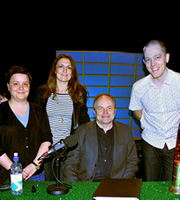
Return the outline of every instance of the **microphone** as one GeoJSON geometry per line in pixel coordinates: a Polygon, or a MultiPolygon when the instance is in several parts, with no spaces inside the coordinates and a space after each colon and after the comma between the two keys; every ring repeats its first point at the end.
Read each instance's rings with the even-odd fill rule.
{"type": "Polygon", "coordinates": [[[42,154],[38,159],[39,160],[41,160],[44,156],[44,158],[48,156],[48,157],[55,152],[65,147],[67,150],[67,148],[71,148],[75,146],[77,143],[77,139],[75,135],[70,135],[72,136],[67,136],[64,140],[60,140],[60,142],[63,141],[63,143],[59,143],[59,142],[50,148],[50,150],[42,154]]]}

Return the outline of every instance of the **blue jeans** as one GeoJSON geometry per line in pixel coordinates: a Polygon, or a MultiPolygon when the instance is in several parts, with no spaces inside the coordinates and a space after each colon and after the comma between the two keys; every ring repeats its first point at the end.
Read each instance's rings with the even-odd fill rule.
{"type": "Polygon", "coordinates": [[[43,172],[32,176],[27,180],[36,181],[45,181],[45,179],[44,170],[43,172]]]}
{"type": "Polygon", "coordinates": [[[174,156],[175,148],[168,150],[166,143],[163,149],[156,148],[147,143],[146,141],[142,140],[142,151],[143,157],[144,171],[145,181],[172,181],[173,176],[173,172],[174,156]]]}

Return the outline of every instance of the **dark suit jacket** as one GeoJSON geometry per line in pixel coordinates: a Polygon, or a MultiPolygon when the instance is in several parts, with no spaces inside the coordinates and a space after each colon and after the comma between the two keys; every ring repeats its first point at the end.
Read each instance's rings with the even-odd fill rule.
{"type": "MultiPolygon", "coordinates": [[[[78,145],[76,149],[72,151],[67,154],[67,159],[63,165],[63,181],[87,181],[91,182],[94,178],[98,161],[98,146],[96,126],[96,122],[94,121],[83,125],[79,126],[75,133],[77,137],[78,141],[78,145]]],[[[111,174],[111,178],[134,178],[138,168],[137,161],[138,163],[137,153],[135,143],[130,128],[126,125],[116,121],[114,121],[114,149],[113,164],[111,174]]]]}

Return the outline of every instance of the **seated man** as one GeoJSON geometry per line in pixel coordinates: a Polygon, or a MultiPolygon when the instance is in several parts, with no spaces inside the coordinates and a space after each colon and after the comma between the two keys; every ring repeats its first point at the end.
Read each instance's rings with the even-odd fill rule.
{"type": "Polygon", "coordinates": [[[135,174],[138,169],[137,161],[138,163],[136,148],[135,144],[130,128],[126,125],[116,121],[114,121],[116,110],[116,103],[115,99],[111,95],[105,94],[99,94],[94,101],[94,112],[97,119],[93,121],[80,126],[76,131],[75,134],[78,140],[78,145],[75,150],[71,151],[67,154],[67,158],[63,165],[63,180],[71,182],[96,181],[102,181],[105,177],[114,178],[135,178],[135,174]]]}

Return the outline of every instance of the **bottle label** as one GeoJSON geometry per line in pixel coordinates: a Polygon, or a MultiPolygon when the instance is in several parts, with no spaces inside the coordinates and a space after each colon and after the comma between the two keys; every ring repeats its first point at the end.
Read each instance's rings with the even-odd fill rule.
{"type": "Polygon", "coordinates": [[[11,174],[11,190],[14,191],[18,191],[22,190],[22,174],[13,174],[15,175],[11,174]]]}

